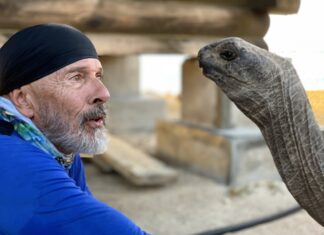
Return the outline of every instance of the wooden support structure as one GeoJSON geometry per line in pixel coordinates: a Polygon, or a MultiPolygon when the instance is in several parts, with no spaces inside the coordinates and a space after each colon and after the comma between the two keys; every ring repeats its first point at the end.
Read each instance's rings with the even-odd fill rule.
{"type": "MultiPolygon", "coordinates": [[[[298,12],[300,5],[300,0],[270,0],[272,1],[266,0],[178,0],[176,1],[183,2],[195,2],[213,4],[225,6],[232,6],[251,9],[258,10],[266,10],[270,12],[272,14],[293,14],[298,12]]],[[[173,1],[175,0],[158,0],[162,2],[173,1]]],[[[141,0],[144,1],[153,1],[151,0],[141,0]]]]}
{"type": "MultiPolygon", "coordinates": [[[[180,35],[147,35],[111,34],[87,33],[88,36],[95,45],[97,50],[100,55],[128,55],[133,54],[156,53],[160,53],[165,54],[172,53],[189,55],[193,56],[197,56],[197,51],[205,45],[221,39],[221,37],[212,36],[180,35]]],[[[246,40],[263,48],[267,48],[267,44],[262,38],[252,37],[242,37],[246,40]]]]}
{"type": "Polygon", "coordinates": [[[159,121],[156,128],[157,142],[157,154],[160,158],[173,163],[179,165],[203,175],[210,177],[222,183],[229,184],[243,184],[260,178],[269,179],[278,179],[280,178],[275,168],[270,152],[263,139],[262,135],[258,129],[221,129],[199,124],[190,123],[181,121],[182,122],[159,121]]]}
{"type": "Polygon", "coordinates": [[[0,28],[2,32],[0,36],[0,46],[15,30],[31,25],[48,22],[66,23],[76,27],[87,33],[95,45],[100,55],[123,55],[147,53],[176,53],[196,56],[198,49],[209,43],[228,36],[238,36],[261,47],[266,48],[266,44],[262,39],[269,27],[269,13],[291,14],[298,12],[300,0],[168,0],[73,0],[69,1],[61,0],[34,0],[30,1],[18,0],[1,0],[0,5],[1,9],[0,22],[0,28]]]}
{"type": "MultiPolygon", "coordinates": [[[[125,56],[129,55],[150,53],[159,54],[183,54],[195,57],[197,55],[197,51],[205,45],[216,41],[222,39],[221,37],[210,36],[182,35],[143,35],[138,34],[94,33],[86,33],[87,35],[94,44],[99,55],[120,56],[125,56]]],[[[266,43],[262,38],[244,37],[244,39],[263,48],[267,47],[266,43]]],[[[15,32],[11,30],[6,30],[6,32],[0,33],[0,46],[15,32]]]]}
{"type": "Polygon", "coordinates": [[[105,74],[103,82],[109,89],[111,94],[111,98],[108,103],[109,117],[108,116],[109,129],[111,133],[123,133],[141,131],[150,131],[154,129],[155,122],[157,118],[164,118],[166,109],[164,100],[160,98],[142,95],[140,91],[139,60],[138,55],[126,55],[124,56],[101,56],[100,58],[105,74]]]}
{"type": "Polygon", "coordinates": [[[0,16],[0,28],[9,28],[14,29],[45,22],[60,22],[69,24],[78,28],[83,31],[91,32],[151,34],[176,34],[230,36],[264,36],[268,30],[269,24],[269,17],[267,11],[254,11],[244,8],[218,6],[220,5],[194,2],[186,2],[172,1],[162,2],[158,1],[114,0],[88,1],[76,0],[72,1],[58,0],[11,1],[7,0],[1,1],[3,10],[0,16]]]}

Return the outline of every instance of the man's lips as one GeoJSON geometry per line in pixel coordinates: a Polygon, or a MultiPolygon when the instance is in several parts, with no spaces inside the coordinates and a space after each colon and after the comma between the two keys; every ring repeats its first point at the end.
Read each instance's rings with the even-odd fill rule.
{"type": "Polygon", "coordinates": [[[97,118],[91,119],[87,121],[86,120],[86,124],[92,128],[99,128],[104,127],[105,123],[105,118],[103,117],[99,117],[97,118]]]}

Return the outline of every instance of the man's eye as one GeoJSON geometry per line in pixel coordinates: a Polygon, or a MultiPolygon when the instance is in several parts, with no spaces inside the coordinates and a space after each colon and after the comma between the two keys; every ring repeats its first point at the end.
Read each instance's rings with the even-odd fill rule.
{"type": "Polygon", "coordinates": [[[96,77],[100,80],[102,81],[103,79],[103,75],[101,74],[97,74],[96,77]]]}
{"type": "Polygon", "coordinates": [[[69,78],[71,79],[68,80],[78,81],[82,79],[82,76],[80,75],[75,75],[69,78]]]}

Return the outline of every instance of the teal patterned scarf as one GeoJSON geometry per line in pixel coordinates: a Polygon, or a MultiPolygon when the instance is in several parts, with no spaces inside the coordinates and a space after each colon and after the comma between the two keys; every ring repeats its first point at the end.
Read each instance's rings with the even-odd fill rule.
{"type": "Polygon", "coordinates": [[[73,162],[74,156],[72,155],[67,156],[58,151],[54,145],[48,140],[34,124],[30,119],[22,115],[15,107],[10,100],[0,96],[0,120],[11,123],[13,125],[14,129],[18,134],[21,138],[29,142],[33,145],[52,156],[63,166],[65,170],[69,170],[73,162]]]}

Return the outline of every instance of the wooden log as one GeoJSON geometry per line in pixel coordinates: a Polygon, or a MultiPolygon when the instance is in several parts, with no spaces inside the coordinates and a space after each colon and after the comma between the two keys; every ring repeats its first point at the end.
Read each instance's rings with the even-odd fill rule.
{"type": "MultiPolygon", "coordinates": [[[[88,36],[94,44],[99,55],[103,56],[107,55],[110,56],[121,56],[125,55],[149,53],[170,54],[183,54],[195,57],[199,49],[206,45],[221,39],[224,37],[218,36],[207,36],[185,35],[151,35],[119,34],[97,33],[87,33],[88,36]]],[[[262,38],[246,37],[242,37],[246,40],[260,47],[267,49],[267,44],[262,38]]],[[[0,48],[3,44],[14,31],[7,31],[6,33],[0,34],[0,48]]]]}
{"type": "Polygon", "coordinates": [[[148,34],[180,34],[203,35],[242,36],[256,36],[263,37],[267,32],[269,25],[269,15],[265,12],[257,12],[245,9],[229,7],[221,7],[214,4],[206,4],[195,2],[171,2],[149,1],[145,2],[137,0],[74,0],[70,1],[60,0],[41,0],[27,1],[19,0],[15,1],[7,0],[1,0],[2,13],[0,16],[0,28],[20,28],[35,24],[47,22],[58,22],[70,24],[84,31],[95,32],[103,32],[148,34]]]}
{"type": "Polygon", "coordinates": [[[274,0],[275,4],[269,7],[269,9],[270,13],[277,14],[294,14],[298,12],[300,7],[300,0],[274,0]]]}
{"type": "Polygon", "coordinates": [[[96,163],[101,165],[101,169],[109,167],[113,168],[115,170],[131,183],[132,183],[138,186],[144,186],[163,185],[169,183],[173,181],[177,178],[177,172],[171,168],[167,166],[160,161],[156,159],[151,157],[138,149],[130,145],[124,141],[113,135],[109,135],[109,145],[108,150],[104,153],[100,155],[96,155],[93,159],[96,163]],[[96,159],[100,157],[100,160],[96,159]]]}
{"type": "MultiPolygon", "coordinates": [[[[212,4],[226,6],[232,6],[245,8],[257,10],[263,10],[271,12],[269,13],[280,14],[294,14],[298,12],[300,5],[300,0],[178,0],[176,1],[182,2],[195,2],[212,4]]],[[[170,1],[174,1],[176,0],[158,0],[164,2],[170,1]]],[[[151,0],[141,0],[144,1],[153,1],[151,0]]]]}
{"type": "MultiPolygon", "coordinates": [[[[153,53],[166,54],[170,53],[175,54],[184,54],[196,57],[199,49],[206,45],[221,39],[223,37],[204,36],[176,35],[138,35],[116,34],[97,34],[91,33],[87,34],[91,40],[95,45],[97,50],[100,55],[127,55],[132,54],[153,53]]],[[[267,48],[265,41],[261,38],[244,37],[244,39],[263,48],[267,48]]]]}

